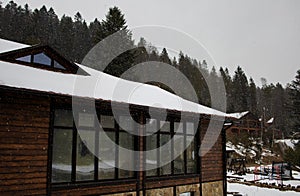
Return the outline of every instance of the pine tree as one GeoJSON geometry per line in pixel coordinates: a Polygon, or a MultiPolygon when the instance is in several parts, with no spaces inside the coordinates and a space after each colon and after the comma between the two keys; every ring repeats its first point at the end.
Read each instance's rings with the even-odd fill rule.
{"type": "Polygon", "coordinates": [[[248,89],[249,87],[247,78],[244,72],[240,66],[238,66],[238,67],[233,78],[233,88],[234,104],[235,102],[234,108],[236,112],[248,111],[249,110],[248,103],[248,98],[249,94],[248,89]]]}
{"type": "Polygon", "coordinates": [[[225,86],[226,92],[227,96],[226,94],[227,100],[227,109],[226,111],[230,113],[233,113],[234,111],[233,93],[232,85],[232,81],[231,77],[227,68],[225,68],[225,71],[221,66],[220,71],[221,77],[223,80],[225,86]]]}
{"type": "Polygon", "coordinates": [[[72,52],[71,52],[73,56],[72,59],[77,62],[81,62],[83,58],[88,52],[90,48],[91,42],[91,40],[89,30],[87,25],[85,21],[83,21],[83,19],[80,13],[78,11],[74,17],[73,30],[74,36],[74,40],[72,50],[72,52]]]}
{"type": "Polygon", "coordinates": [[[251,78],[250,77],[249,92],[249,99],[248,101],[250,109],[249,107],[249,109],[252,113],[256,115],[258,114],[257,107],[257,99],[256,90],[257,92],[256,86],[253,79],[251,78]]]}
{"type": "Polygon", "coordinates": [[[168,55],[168,53],[166,49],[167,48],[163,48],[162,53],[161,51],[160,57],[159,57],[161,62],[171,65],[171,61],[168,55]]]}
{"type": "Polygon", "coordinates": [[[97,18],[94,21],[89,24],[89,31],[91,40],[91,44],[92,46],[96,45],[99,41],[99,35],[102,35],[102,26],[100,22],[99,22],[97,18]]]}
{"type": "Polygon", "coordinates": [[[127,32],[127,36],[130,37],[131,35],[130,31],[127,28],[126,21],[124,15],[119,8],[115,6],[115,7],[110,8],[107,15],[106,14],[106,19],[102,21],[102,32],[99,36],[99,41],[100,41],[108,36],[121,30],[123,30],[127,32]]]}
{"type": "Polygon", "coordinates": [[[298,70],[295,78],[288,87],[289,93],[289,101],[290,105],[289,109],[291,121],[291,129],[295,132],[300,132],[300,70],[298,70]]]}
{"type": "MultiPolygon", "coordinates": [[[[115,76],[119,76],[133,65],[135,60],[135,51],[127,50],[128,48],[132,48],[134,43],[132,39],[132,34],[127,28],[126,21],[124,16],[121,11],[118,7],[110,8],[105,20],[102,21],[101,26],[101,33],[98,37],[98,41],[100,41],[113,34],[114,34],[113,42],[108,43],[109,45],[104,52],[103,49],[101,56],[102,58],[109,57],[116,57],[107,65],[101,65],[105,66],[105,72],[115,76]],[[124,52],[119,55],[114,51],[123,50],[124,52]],[[116,34],[113,33],[119,32],[116,34]]],[[[100,70],[104,68],[93,67],[100,70]]]]}

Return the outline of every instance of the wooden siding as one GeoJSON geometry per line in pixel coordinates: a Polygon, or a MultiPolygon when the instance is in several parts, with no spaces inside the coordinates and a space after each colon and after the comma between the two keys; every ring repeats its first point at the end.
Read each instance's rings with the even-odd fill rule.
{"type": "Polygon", "coordinates": [[[9,92],[0,88],[0,189],[1,195],[25,195],[46,194],[47,184],[48,139],[50,110],[50,99],[46,97],[42,97],[26,94],[19,92],[9,92]]]}
{"type": "MultiPolygon", "coordinates": [[[[216,142],[210,150],[202,157],[201,158],[201,162],[202,182],[206,182],[223,180],[223,173],[224,169],[223,162],[222,136],[221,131],[219,135],[210,135],[211,139],[212,137],[216,137],[218,138],[216,142]]],[[[209,120],[203,119],[202,118],[201,125],[201,140],[203,144],[203,140],[205,133],[206,133],[209,122],[209,120]]],[[[207,150],[203,148],[202,148],[202,150],[207,150]]],[[[210,138],[207,139],[210,140],[210,138]]]]}
{"type": "Polygon", "coordinates": [[[114,182],[112,183],[108,183],[105,185],[94,185],[91,187],[81,187],[83,186],[64,188],[63,190],[59,190],[59,188],[56,189],[58,190],[53,190],[51,193],[51,195],[58,195],[56,196],[65,195],[91,195],[110,194],[126,192],[130,192],[135,191],[136,187],[136,183],[134,182],[122,183],[114,182]]]}
{"type": "Polygon", "coordinates": [[[164,177],[164,179],[156,178],[151,179],[146,182],[146,189],[160,188],[164,187],[168,187],[184,185],[199,183],[199,176],[191,177],[185,176],[181,177],[177,176],[178,177],[164,177]]]}

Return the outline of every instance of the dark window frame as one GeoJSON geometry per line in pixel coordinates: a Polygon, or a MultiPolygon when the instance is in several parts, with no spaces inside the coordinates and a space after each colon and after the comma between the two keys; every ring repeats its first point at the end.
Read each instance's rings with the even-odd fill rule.
{"type": "MultiPolygon", "coordinates": [[[[52,137],[54,134],[55,130],[60,129],[64,129],[68,130],[72,129],[72,147],[71,176],[71,180],[67,182],[52,182],[52,176],[49,177],[52,185],[64,185],[90,183],[94,183],[114,181],[125,180],[135,180],[138,176],[135,170],[132,177],[125,178],[119,177],[120,168],[115,167],[114,178],[108,179],[99,179],[98,173],[99,171],[99,159],[94,155],[94,178],[91,180],[76,180],[76,170],[77,148],[77,140],[78,132],[77,128],[75,124],[74,115],[72,118],[72,126],[55,126],[54,122],[55,120],[55,110],[67,110],[72,111],[71,107],[54,107],[53,116],[53,125],[51,126],[52,130],[52,137]]],[[[104,128],[103,131],[113,132],[115,135],[116,143],[119,144],[119,138],[120,132],[127,133],[126,131],[120,129],[118,123],[114,118],[114,128],[104,128]]],[[[98,119],[100,122],[101,115],[112,116],[112,114],[108,112],[104,111],[97,110],[97,118],[93,119],[95,124],[98,119]]],[[[138,137],[134,135],[133,140],[133,147],[136,151],[138,147],[138,137]]],[[[100,141],[96,142],[99,136],[100,132],[95,130],[95,147],[99,146],[99,142],[100,141]]],[[[118,148],[116,148],[115,161],[116,167],[119,161],[118,148]]],[[[52,171],[53,158],[51,156],[50,170],[52,171]]],[[[52,142],[50,146],[52,146],[51,151],[53,150],[53,142],[54,138],[52,138],[52,142]]],[[[86,126],[84,129],[88,129],[86,126]]],[[[91,127],[90,130],[94,130],[91,127]]],[[[135,161],[133,164],[136,165],[135,161]]],[[[54,155],[52,151],[52,156],[54,155]]],[[[135,129],[138,127],[134,127],[135,129]]],[[[136,158],[133,159],[136,160],[136,158]]],[[[94,148],[97,149],[99,148],[94,148]]]]}
{"type": "MultiPolygon", "coordinates": [[[[174,142],[173,138],[175,134],[175,123],[180,122],[175,119],[171,119],[169,120],[157,118],[152,118],[157,121],[157,130],[159,130],[155,133],[156,137],[156,147],[157,149],[160,145],[160,136],[163,134],[167,134],[171,136],[171,159],[172,157],[171,166],[171,174],[165,174],[161,175],[161,167],[157,167],[156,175],[147,175],[146,171],[145,174],[146,178],[155,178],[159,177],[176,176],[180,176],[191,175],[200,174],[201,171],[200,166],[200,158],[198,158],[198,155],[199,149],[198,149],[200,141],[200,136],[198,127],[196,127],[196,120],[187,119],[183,119],[181,122],[183,123],[183,132],[181,133],[176,133],[176,135],[183,135],[184,137],[184,142],[183,147],[185,148],[187,144],[186,145],[187,140],[187,136],[193,136],[194,147],[195,151],[194,153],[196,165],[195,171],[193,173],[189,173],[187,167],[187,151],[189,147],[191,144],[185,149],[183,153],[184,155],[184,169],[183,173],[176,174],[174,173],[175,169],[174,162],[175,158],[174,157],[174,142]],[[170,131],[168,132],[161,131],[159,127],[161,121],[169,122],[170,124],[170,131]],[[186,123],[193,123],[194,125],[194,134],[191,134],[187,133],[186,123]]],[[[160,161],[160,152],[161,151],[157,150],[157,166],[159,165],[160,161]]],[[[145,146],[147,146],[146,141],[147,141],[145,136],[144,138],[145,144],[145,146]]],[[[151,119],[146,117],[146,121],[147,123],[147,119],[151,119]]]]}
{"type": "MultiPolygon", "coordinates": [[[[75,171],[73,175],[73,181],[69,182],[51,182],[52,176],[49,177],[49,182],[51,186],[58,187],[70,186],[84,184],[88,183],[89,184],[100,184],[104,183],[104,184],[118,181],[122,182],[123,181],[129,182],[130,181],[134,181],[138,180],[139,172],[135,171],[132,178],[118,178],[118,168],[115,168],[116,172],[115,171],[116,178],[112,179],[105,180],[99,179],[98,172],[97,167],[98,169],[98,160],[96,157],[94,165],[95,166],[94,179],[89,181],[76,181],[76,165],[75,164],[75,169],[72,169],[72,172],[75,171]]],[[[187,173],[186,166],[186,156],[185,154],[184,162],[185,170],[183,174],[174,174],[174,159],[171,163],[171,174],[167,175],[146,176],[146,172],[144,172],[145,179],[157,179],[159,176],[163,179],[167,177],[174,177],[174,178],[186,176],[201,176],[201,167],[200,169],[201,158],[195,154],[196,158],[195,160],[197,167],[195,173],[187,173]]],[[[199,151],[200,139],[199,127],[195,126],[198,123],[200,123],[200,119],[196,119],[192,117],[186,117],[187,120],[182,121],[185,127],[186,122],[194,122],[194,132],[195,130],[194,138],[194,142],[196,153],[199,151]]],[[[174,123],[179,121],[177,117],[173,118],[172,117],[167,120],[163,119],[158,120],[157,126],[159,126],[161,120],[170,122],[170,133],[172,134],[171,139],[174,135],[174,123]]],[[[112,116],[111,110],[104,110],[98,107],[97,110],[97,116],[100,121],[100,115],[105,115],[112,116]]],[[[53,107],[52,118],[54,122],[54,114],[56,109],[71,110],[70,107],[59,104],[53,107]]],[[[141,137],[135,136],[134,139],[134,149],[143,150],[147,149],[138,149],[141,147],[138,143],[141,137]]],[[[50,168],[50,175],[52,171],[52,157],[48,157],[51,159],[49,164],[50,168]]],[[[146,121],[146,115],[139,113],[143,119],[143,122],[146,121]]],[[[55,126],[53,122],[51,128],[53,136],[55,126]]],[[[77,134],[77,131],[75,127],[74,119],[73,118],[74,133],[77,134]]],[[[116,134],[120,132],[119,128],[117,129],[111,129],[116,131],[116,134]]],[[[146,141],[144,137],[144,142],[143,146],[146,147],[146,141]]],[[[115,127],[119,126],[115,119],[115,127]]],[[[173,150],[171,150],[171,156],[174,157],[173,150]]],[[[51,147],[53,144],[53,137],[50,145],[51,147]]],[[[172,141],[172,149],[174,149],[174,145],[172,141]]],[[[97,137],[97,131],[96,133],[95,137],[97,137]]],[[[52,154],[52,148],[50,148],[51,152],[52,154]]],[[[76,155],[74,159],[76,161],[76,155]]],[[[186,153],[186,151],[183,152],[186,153]]]]}
{"type": "Polygon", "coordinates": [[[43,51],[42,51],[40,52],[29,54],[22,56],[15,57],[14,61],[21,63],[28,63],[33,64],[44,67],[53,69],[58,70],[65,71],[68,69],[65,67],[59,62],[53,58],[43,51]],[[44,55],[50,59],[50,65],[41,63],[35,62],[35,60],[34,56],[39,55],[39,54],[43,54],[44,55]],[[29,62],[27,61],[18,60],[18,59],[24,57],[28,57],[26,56],[30,56],[30,60],[29,62]],[[55,66],[55,62],[59,64],[61,68],[60,68],[57,66],[55,66]]]}

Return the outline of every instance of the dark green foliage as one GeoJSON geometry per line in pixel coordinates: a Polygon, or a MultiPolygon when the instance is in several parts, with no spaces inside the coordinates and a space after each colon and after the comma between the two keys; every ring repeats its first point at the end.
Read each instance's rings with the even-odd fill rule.
{"type": "Polygon", "coordinates": [[[290,128],[291,128],[293,132],[300,133],[300,70],[298,70],[295,78],[292,82],[288,87],[289,103],[289,116],[291,121],[290,122],[290,128]]]}
{"type": "Polygon", "coordinates": [[[249,90],[249,86],[247,78],[244,72],[240,66],[238,66],[238,67],[233,78],[233,93],[235,96],[235,103],[234,105],[235,111],[245,111],[249,110],[248,104],[249,90]]]}

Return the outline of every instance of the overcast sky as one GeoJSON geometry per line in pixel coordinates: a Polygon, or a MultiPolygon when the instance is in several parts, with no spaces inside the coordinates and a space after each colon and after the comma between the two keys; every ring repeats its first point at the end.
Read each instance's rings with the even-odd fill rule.
{"type": "MultiPolygon", "coordinates": [[[[207,0],[203,1],[195,0],[150,0],[88,0],[84,1],[64,0],[53,0],[49,1],[43,0],[15,0],[15,2],[22,5],[28,3],[31,9],[38,8],[45,4],[47,8],[53,7],[59,16],[65,15],[74,16],[78,10],[87,22],[91,22],[96,18],[102,20],[110,7],[114,6],[118,6],[125,15],[129,28],[133,28],[146,25],[157,25],[176,29],[187,34],[192,37],[200,43],[207,49],[218,66],[227,66],[232,74],[235,70],[239,64],[246,73],[248,77],[253,77],[257,85],[261,85],[260,77],[265,77],[269,83],[275,83],[279,82],[284,85],[294,79],[297,71],[300,67],[300,0],[207,0]]],[[[178,46],[175,50],[181,50],[185,53],[194,58],[201,58],[190,46],[180,39],[174,39],[178,46]]],[[[161,41],[165,37],[154,36],[153,40],[146,40],[156,45],[162,45],[161,41]]],[[[2,0],[4,6],[9,0],[2,0]]],[[[168,39],[172,38],[171,34],[168,39]]]]}

